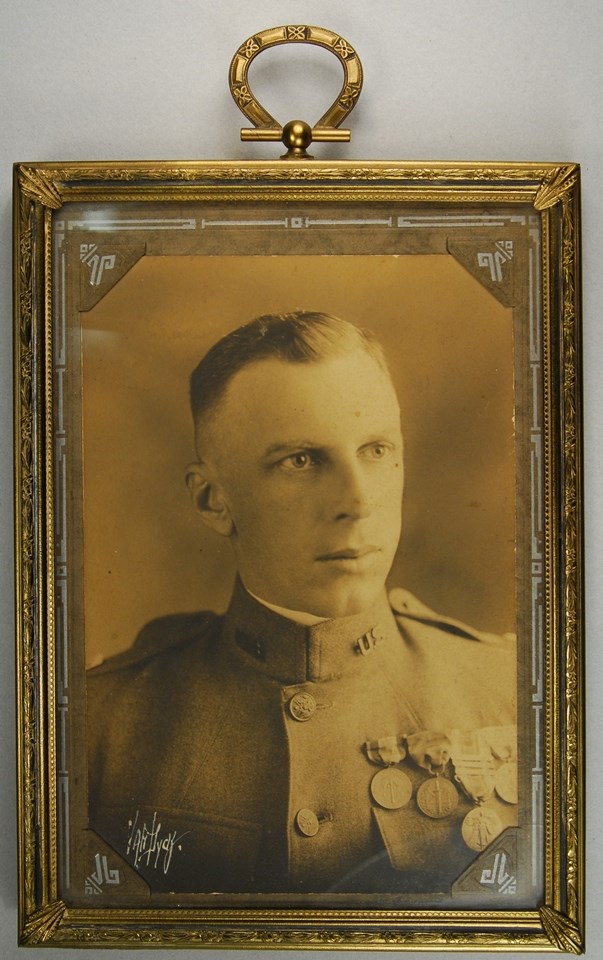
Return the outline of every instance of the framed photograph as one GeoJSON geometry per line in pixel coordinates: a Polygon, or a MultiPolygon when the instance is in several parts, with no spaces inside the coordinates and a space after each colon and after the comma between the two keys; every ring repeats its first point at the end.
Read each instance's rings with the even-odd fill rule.
{"type": "Polygon", "coordinates": [[[582,951],[584,894],[579,174],[576,164],[431,164],[297,161],[20,164],[15,167],[15,403],[21,942],[26,945],[301,947],[582,951]]]}

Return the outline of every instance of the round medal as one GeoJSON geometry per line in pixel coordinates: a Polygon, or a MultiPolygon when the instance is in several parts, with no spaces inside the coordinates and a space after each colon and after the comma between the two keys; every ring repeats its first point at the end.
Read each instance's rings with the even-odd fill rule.
{"type": "Polygon", "coordinates": [[[371,780],[370,789],[372,797],[378,805],[386,809],[398,809],[405,806],[412,796],[412,784],[406,773],[394,766],[389,766],[377,772],[371,780]]]}
{"type": "Polygon", "coordinates": [[[476,807],[469,812],[464,819],[461,827],[463,839],[467,846],[474,851],[481,852],[502,832],[503,826],[498,816],[494,811],[481,807],[476,807]]]}
{"type": "Polygon", "coordinates": [[[515,763],[510,762],[506,762],[499,767],[495,776],[495,788],[498,795],[502,800],[510,804],[518,804],[518,798],[517,768],[515,763]]]}
{"type": "Polygon", "coordinates": [[[434,819],[444,818],[454,811],[458,803],[458,794],[456,789],[450,781],[443,777],[436,776],[422,783],[417,792],[416,797],[418,808],[427,816],[434,819]]]}

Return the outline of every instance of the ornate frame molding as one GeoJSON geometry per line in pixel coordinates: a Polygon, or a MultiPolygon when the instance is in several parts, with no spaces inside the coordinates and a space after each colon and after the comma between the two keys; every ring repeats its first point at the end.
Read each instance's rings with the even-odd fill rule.
{"type": "Polygon", "coordinates": [[[298,163],[224,162],[90,164],[68,163],[21,164],[15,167],[15,431],[18,671],[19,854],[21,943],[51,945],[186,945],[360,947],[447,947],[556,949],[578,954],[584,948],[583,653],[581,456],[579,168],[573,164],[446,164],[318,162],[298,163]],[[548,598],[547,689],[551,697],[546,736],[549,773],[547,786],[545,901],[537,911],[490,913],[376,911],[326,914],[309,911],[271,911],[266,926],[256,912],[81,910],[67,906],[58,896],[55,811],[51,771],[54,763],[53,714],[49,706],[53,683],[52,590],[47,587],[48,535],[43,505],[52,488],[45,433],[52,399],[48,379],[52,287],[51,234],[53,212],[72,202],[235,200],[295,200],[301,198],[333,201],[394,199],[417,203],[529,204],[539,213],[550,256],[544,261],[543,302],[550,341],[545,424],[551,495],[547,504],[548,598]]]}

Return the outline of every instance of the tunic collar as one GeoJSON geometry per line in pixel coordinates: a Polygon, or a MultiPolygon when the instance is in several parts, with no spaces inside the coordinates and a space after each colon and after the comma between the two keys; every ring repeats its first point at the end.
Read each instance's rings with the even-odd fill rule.
{"type": "Polygon", "coordinates": [[[379,654],[379,648],[399,634],[384,590],[378,602],[365,612],[348,617],[325,620],[310,626],[298,623],[271,610],[251,596],[238,580],[224,623],[227,642],[237,658],[246,665],[286,684],[323,681],[341,676],[351,670],[359,669],[379,654]]]}
{"type": "Polygon", "coordinates": [[[308,625],[314,625],[329,618],[315,616],[315,615],[282,607],[268,602],[255,595],[253,592],[245,588],[252,598],[256,600],[264,606],[282,616],[301,624],[308,625]]]}

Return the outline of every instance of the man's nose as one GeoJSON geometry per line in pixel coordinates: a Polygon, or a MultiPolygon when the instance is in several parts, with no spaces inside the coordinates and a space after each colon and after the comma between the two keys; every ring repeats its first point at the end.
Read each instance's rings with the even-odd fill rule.
{"type": "Polygon", "coordinates": [[[334,504],[335,519],[363,519],[370,515],[372,508],[372,497],[369,478],[367,474],[366,466],[357,461],[351,461],[348,463],[340,464],[337,470],[334,504]]]}

